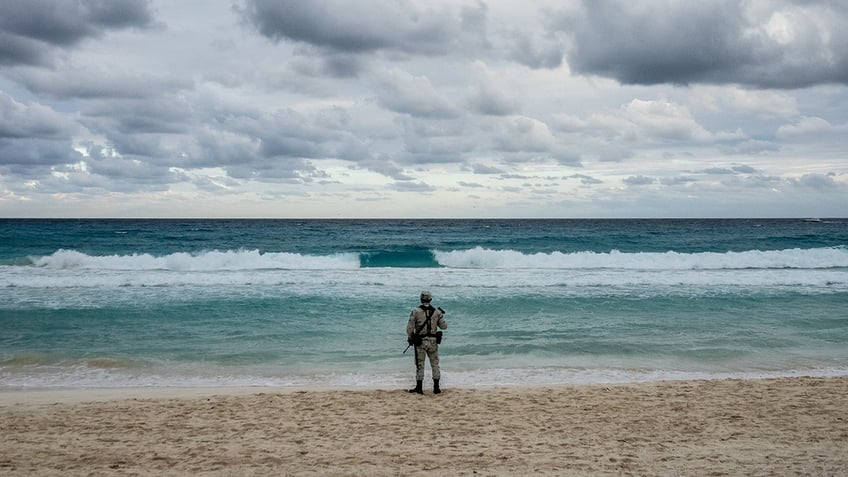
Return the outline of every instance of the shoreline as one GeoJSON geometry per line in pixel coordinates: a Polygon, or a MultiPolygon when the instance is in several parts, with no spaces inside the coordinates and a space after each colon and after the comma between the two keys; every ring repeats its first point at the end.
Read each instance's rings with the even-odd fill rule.
{"type": "MultiPolygon", "coordinates": [[[[333,384],[321,382],[293,384],[255,384],[135,385],[73,386],[60,385],[0,387],[0,406],[6,405],[32,403],[38,404],[79,403],[128,399],[168,399],[270,393],[285,394],[299,392],[358,392],[400,390],[415,384],[409,379],[394,378],[391,383],[378,381],[361,384],[333,384]]],[[[746,372],[733,373],[653,372],[632,375],[604,375],[604,379],[573,375],[557,377],[566,379],[559,382],[553,380],[530,380],[523,382],[509,379],[503,384],[494,384],[497,380],[488,378],[479,382],[442,383],[450,388],[471,390],[496,389],[555,389],[565,387],[576,387],[646,385],[654,383],[705,382],[716,381],[758,381],[801,378],[848,379],[848,368],[830,368],[804,371],[746,372]]]]}
{"type": "MultiPolygon", "coordinates": [[[[202,397],[261,394],[271,393],[284,394],[303,392],[360,392],[402,390],[415,383],[400,381],[392,384],[374,383],[353,385],[337,384],[243,384],[233,385],[219,384],[185,386],[175,385],[149,386],[94,386],[76,387],[70,386],[18,387],[0,388],[0,406],[19,404],[76,404],[80,403],[140,399],[189,399],[202,397]]],[[[725,381],[766,381],[786,379],[848,379],[848,368],[837,370],[818,370],[813,372],[735,373],[705,374],[688,375],[684,372],[679,376],[672,374],[663,377],[658,375],[648,378],[642,376],[638,379],[586,380],[566,381],[558,383],[543,382],[510,382],[503,384],[460,383],[447,386],[453,389],[474,390],[531,390],[582,387],[641,386],[650,384],[725,381]]]]}
{"type": "Polygon", "coordinates": [[[547,386],[447,388],[435,397],[425,381],[425,396],[407,394],[403,389],[147,388],[134,395],[124,388],[111,392],[17,391],[0,393],[0,470],[5,475],[120,475],[135,474],[180,475],[194,474],[215,475],[423,475],[438,471],[452,475],[763,475],[848,475],[848,377],[786,377],[774,378],[547,386]],[[421,452],[429,438],[432,452],[421,452]]]}

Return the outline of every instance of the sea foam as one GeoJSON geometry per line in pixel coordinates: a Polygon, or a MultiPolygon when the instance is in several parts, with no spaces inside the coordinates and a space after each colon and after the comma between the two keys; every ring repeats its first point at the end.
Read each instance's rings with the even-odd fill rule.
{"type": "Polygon", "coordinates": [[[158,257],[148,254],[93,256],[72,250],[60,250],[50,255],[31,259],[34,266],[53,269],[150,270],[194,271],[219,271],[281,269],[352,269],[359,267],[359,255],[354,253],[341,253],[323,256],[292,253],[262,253],[256,250],[209,251],[196,253],[175,253],[158,257]]]}
{"type": "Polygon", "coordinates": [[[558,252],[526,254],[512,250],[494,250],[477,247],[469,250],[445,251],[434,251],[435,259],[443,266],[455,268],[506,269],[533,268],[548,269],[616,269],[655,270],[742,269],[773,269],[792,268],[819,269],[848,267],[848,251],[843,247],[765,251],[753,250],[749,251],[717,253],[713,252],[683,253],[671,251],[663,253],[640,252],[636,253],[625,253],[615,250],[605,253],[588,251],[571,253],[558,252]]]}
{"type": "MultiPolygon", "coordinates": [[[[805,269],[848,268],[848,249],[841,247],[760,251],[683,253],[672,251],[662,253],[650,252],[625,253],[615,250],[606,253],[587,251],[568,253],[557,252],[528,254],[513,250],[497,250],[478,247],[472,249],[447,251],[433,250],[434,265],[451,268],[492,269],[621,269],[644,270],[705,270],[776,269],[792,268],[805,269]]],[[[177,253],[161,256],[145,254],[94,256],[75,251],[62,249],[48,256],[30,258],[33,266],[51,269],[74,270],[151,270],[192,271],[285,270],[356,269],[376,252],[357,253],[353,252],[319,255],[249,250],[208,251],[195,253],[177,253]]]]}

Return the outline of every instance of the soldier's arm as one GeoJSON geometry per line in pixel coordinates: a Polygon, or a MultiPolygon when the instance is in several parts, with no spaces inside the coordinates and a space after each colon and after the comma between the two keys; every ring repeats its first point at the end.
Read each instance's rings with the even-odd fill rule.
{"type": "Polygon", "coordinates": [[[440,312],[439,318],[437,322],[437,326],[441,329],[446,329],[448,326],[446,321],[444,318],[444,314],[440,312]]]}
{"type": "Polygon", "coordinates": [[[407,337],[411,337],[414,331],[415,325],[414,310],[410,313],[406,329],[407,337]]]}

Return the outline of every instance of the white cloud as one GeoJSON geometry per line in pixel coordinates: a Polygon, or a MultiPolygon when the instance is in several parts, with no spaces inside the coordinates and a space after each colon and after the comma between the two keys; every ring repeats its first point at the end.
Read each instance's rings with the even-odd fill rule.
{"type": "Polygon", "coordinates": [[[788,138],[816,138],[824,135],[845,138],[848,133],[848,123],[834,125],[822,118],[818,117],[805,117],[800,118],[796,123],[785,125],[779,127],[777,132],[779,137],[788,138]]]}
{"type": "Polygon", "coordinates": [[[516,116],[503,119],[496,122],[495,141],[498,150],[505,152],[519,152],[542,153],[551,152],[556,146],[556,139],[546,124],[534,118],[523,116],[516,116]]]}
{"type": "Polygon", "coordinates": [[[518,102],[514,95],[510,93],[508,85],[501,83],[483,64],[478,64],[477,69],[477,78],[475,83],[468,88],[467,99],[470,109],[480,114],[501,116],[516,113],[518,109],[518,102]]]}
{"type": "Polygon", "coordinates": [[[690,104],[710,112],[735,111],[753,114],[764,117],[791,117],[798,114],[798,105],[794,97],[784,91],[766,90],[757,90],[743,89],[736,86],[726,86],[722,87],[710,86],[699,86],[692,89],[690,104]]]}
{"type": "Polygon", "coordinates": [[[671,140],[687,140],[702,141],[710,138],[711,134],[707,131],[692,117],[687,108],[666,101],[644,100],[635,99],[623,107],[623,117],[638,127],[641,136],[671,140]]]}
{"type": "Polygon", "coordinates": [[[692,115],[687,107],[665,100],[645,100],[636,98],[616,110],[593,113],[584,120],[569,114],[554,115],[553,122],[559,130],[591,134],[601,134],[630,141],[661,142],[702,142],[714,139],[740,138],[739,132],[714,134],[706,130],[692,115]]]}
{"type": "Polygon", "coordinates": [[[426,76],[416,76],[401,70],[395,68],[375,74],[375,89],[379,103],[385,107],[395,112],[407,114],[414,116],[433,118],[448,118],[457,116],[458,112],[454,105],[439,93],[436,90],[426,76]]]}

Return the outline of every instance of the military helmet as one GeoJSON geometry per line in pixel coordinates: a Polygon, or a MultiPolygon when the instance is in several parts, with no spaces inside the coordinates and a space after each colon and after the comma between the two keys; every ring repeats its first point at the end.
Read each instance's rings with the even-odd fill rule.
{"type": "Polygon", "coordinates": [[[432,300],[432,295],[428,290],[427,292],[426,290],[421,292],[420,297],[421,302],[428,303],[432,300]]]}

